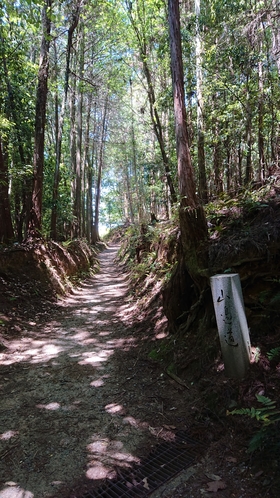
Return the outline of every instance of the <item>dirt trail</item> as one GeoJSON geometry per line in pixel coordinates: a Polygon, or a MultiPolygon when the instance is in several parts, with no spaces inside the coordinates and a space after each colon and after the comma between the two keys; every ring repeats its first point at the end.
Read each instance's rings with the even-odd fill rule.
{"type": "MultiPolygon", "coordinates": [[[[44,323],[34,320],[19,338],[12,340],[0,356],[0,498],[40,498],[70,496],[72,489],[85,489],[94,482],[114,474],[116,468],[126,467],[138,460],[141,449],[150,448],[156,435],[148,421],[136,419],[135,414],[143,416],[142,396],[148,396],[145,392],[145,380],[140,378],[141,385],[138,392],[131,383],[136,375],[132,368],[138,360],[132,352],[137,345],[137,340],[124,317],[129,308],[125,298],[127,291],[126,277],[114,262],[118,247],[112,246],[100,255],[100,273],[88,279],[70,296],[60,302],[59,309],[44,323]],[[134,415],[128,412],[127,401],[135,405],[134,415]]],[[[153,410],[156,403],[150,403],[153,410]]]]}
{"type": "MultiPolygon", "coordinates": [[[[157,350],[162,335],[161,325],[154,331],[152,327],[145,328],[145,321],[128,294],[127,277],[114,262],[118,247],[112,246],[100,254],[100,272],[87,280],[71,295],[60,301],[57,308],[51,308],[47,317],[38,312],[33,321],[26,321],[26,328],[17,337],[11,338],[0,351],[0,498],[82,498],[87,491],[98,487],[103,479],[121,475],[163,441],[173,441],[177,431],[187,431],[194,439],[202,441],[206,450],[197,449],[197,464],[181,473],[152,494],[154,498],[211,497],[213,493],[207,493],[208,481],[220,476],[224,488],[218,492],[224,498],[254,498],[265,495],[247,461],[246,447],[241,451],[235,433],[224,429],[219,420],[211,419],[200,401],[201,394],[193,381],[187,388],[170,379],[157,363],[149,359],[148,351],[157,350]]],[[[215,371],[212,378],[201,380],[214,388],[218,380],[215,371]]],[[[220,383],[227,385],[227,380],[222,376],[220,383]]],[[[266,490],[265,496],[277,496],[266,490]]]]}

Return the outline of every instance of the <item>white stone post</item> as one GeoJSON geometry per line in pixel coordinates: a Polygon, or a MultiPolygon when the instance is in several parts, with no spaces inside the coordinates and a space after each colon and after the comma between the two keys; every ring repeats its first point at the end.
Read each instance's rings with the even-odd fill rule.
{"type": "Polygon", "coordinates": [[[240,379],[245,376],[250,364],[251,350],[249,331],[246,318],[239,274],[219,274],[211,277],[210,281],[215,311],[216,318],[226,375],[232,378],[240,379]]]}

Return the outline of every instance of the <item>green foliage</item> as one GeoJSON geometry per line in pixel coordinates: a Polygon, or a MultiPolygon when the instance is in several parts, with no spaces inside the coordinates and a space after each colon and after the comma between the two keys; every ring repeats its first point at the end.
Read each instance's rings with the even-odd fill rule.
{"type": "Polygon", "coordinates": [[[277,348],[272,348],[267,354],[268,359],[271,361],[279,358],[280,354],[280,347],[275,347],[277,348]]]}
{"type": "Polygon", "coordinates": [[[270,290],[265,290],[261,292],[260,291],[259,298],[259,302],[262,304],[264,304],[266,301],[270,293],[270,290]]]}
{"type": "MultiPolygon", "coordinates": [[[[239,228],[240,234],[247,236],[250,232],[251,221],[262,210],[264,210],[269,207],[269,203],[266,201],[271,189],[271,185],[266,185],[258,189],[242,188],[239,193],[233,196],[229,194],[225,193],[220,194],[216,199],[209,202],[205,207],[205,212],[207,219],[210,223],[209,234],[215,234],[215,238],[228,234],[229,230],[239,228]]],[[[265,230],[265,226],[261,229],[265,230]]],[[[264,299],[262,295],[260,299],[264,299]]]]}
{"type": "Polygon", "coordinates": [[[158,223],[154,225],[145,225],[144,230],[142,226],[134,224],[128,227],[122,237],[122,245],[118,255],[129,268],[131,280],[135,283],[146,279],[150,281],[154,279],[162,283],[166,283],[171,278],[176,264],[175,257],[176,238],[174,226],[171,222],[166,224],[158,223]],[[140,261],[137,257],[137,250],[140,250],[140,261]]]}
{"type": "Polygon", "coordinates": [[[232,411],[227,411],[227,415],[238,415],[247,416],[256,420],[262,424],[261,430],[256,433],[250,441],[248,451],[251,452],[262,449],[268,445],[280,447],[279,431],[278,433],[280,418],[280,410],[276,408],[276,402],[267,397],[256,394],[257,401],[262,404],[262,407],[254,408],[256,407],[236,409],[232,411]]]}
{"type": "MultiPolygon", "coordinates": [[[[94,171],[98,161],[99,134],[105,92],[109,93],[110,108],[104,160],[100,222],[110,228],[128,219],[133,222],[146,221],[152,211],[162,220],[170,209],[161,149],[154,138],[150,113],[155,109],[162,120],[164,144],[170,162],[171,176],[176,187],[176,142],[174,136],[173,106],[166,4],[163,0],[137,0],[121,2],[117,1],[83,3],[80,21],[85,32],[84,65],[80,68],[81,29],[74,32],[69,82],[74,103],[77,90],[81,91],[83,102],[81,157],[85,158],[86,142],[90,142],[87,161],[94,171]],[[89,112],[89,135],[85,137],[87,106],[93,95],[89,112]],[[144,62],[150,70],[150,84],[145,81],[144,62]],[[155,100],[150,108],[148,97],[152,87],[155,100]]],[[[259,180],[260,151],[258,137],[263,137],[265,177],[269,174],[269,167],[274,166],[279,138],[279,75],[277,69],[277,14],[272,10],[263,24],[263,2],[248,3],[240,0],[226,2],[216,1],[202,2],[200,17],[196,19],[193,3],[181,10],[181,25],[188,120],[192,159],[197,175],[197,98],[196,57],[197,25],[201,34],[203,79],[202,86],[205,124],[204,143],[208,185],[210,193],[218,196],[222,190],[228,193],[205,208],[213,225],[212,232],[219,236],[224,234],[223,211],[232,212],[232,224],[237,223],[237,209],[246,210],[253,215],[266,206],[265,195],[272,182],[258,191],[249,183],[240,195],[236,195],[245,180],[247,159],[252,162],[252,174],[249,179],[259,180]],[[250,144],[245,136],[250,124],[250,144]]],[[[0,132],[3,139],[11,189],[11,203],[14,222],[24,208],[30,185],[20,185],[30,179],[32,172],[36,87],[40,52],[42,0],[23,0],[19,2],[2,2],[0,9],[0,132]]],[[[53,3],[48,102],[43,199],[43,233],[48,234],[52,204],[52,191],[55,157],[56,112],[60,113],[63,99],[67,34],[75,4],[68,2],[53,3]]],[[[71,105],[67,105],[62,143],[62,158],[58,213],[59,233],[69,235],[69,227],[74,225],[73,212],[75,159],[70,137],[73,128],[77,134],[76,116],[71,116],[71,105]]],[[[92,191],[95,187],[97,172],[93,171],[92,191]]]]}
{"type": "Polygon", "coordinates": [[[68,247],[71,246],[72,240],[70,239],[66,239],[68,240],[62,241],[61,245],[62,243],[62,246],[66,248],[66,249],[70,248],[68,247]]]}
{"type": "Polygon", "coordinates": [[[257,420],[261,422],[265,425],[269,425],[276,422],[280,421],[280,411],[276,409],[276,402],[271,400],[271,399],[261,395],[256,394],[256,398],[263,406],[259,408],[250,407],[252,408],[247,408],[235,409],[227,414],[234,415],[246,415],[257,420]]]}
{"type": "MultiPolygon", "coordinates": [[[[161,362],[166,361],[166,360],[171,354],[171,357],[173,353],[173,349],[174,345],[172,340],[171,342],[167,337],[167,339],[162,341],[160,345],[156,348],[151,350],[149,354],[148,355],[149,358],[155,361],[161,362]]],[[[170,370],[174,369],[175,367],[173,362],[169,367],[170,370]]]]}

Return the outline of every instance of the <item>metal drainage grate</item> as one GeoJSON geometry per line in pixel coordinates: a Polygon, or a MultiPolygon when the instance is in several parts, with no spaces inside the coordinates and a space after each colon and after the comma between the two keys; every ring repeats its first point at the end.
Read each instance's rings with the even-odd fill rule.
{"type": "Polygon", "coordinates": [[[127,474],[123,474],[117,479],[107,482],[96,490],[88,491],[82,498],[127,498],[144,497],[148,496],[159,487],[187,467],[189,467],[202,450],[203,446],[198,442],[187,436],[187,433],[178,433],[174,442],[165,442],[156,447],[154,451],[140,464],[132,469],[127,474]]]}

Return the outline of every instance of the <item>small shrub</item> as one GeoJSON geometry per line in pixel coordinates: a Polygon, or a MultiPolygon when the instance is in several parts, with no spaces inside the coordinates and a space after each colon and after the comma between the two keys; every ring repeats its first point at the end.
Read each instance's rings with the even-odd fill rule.
{"type": "Polygon", "coordinates": [[[279,358],[280,354],[280,347],[276,347],[276,348],[271,349],[267,354],[268,359],[271,361],[279,358]]]}
{"type": "Polygon", "coordinates": [[[249,408],[234,409],[233,411],[227,411],[227,415],[243,415],[248,416],[256,420],[262,424],[261,430],[256,433],[249,442],[248,451],[251,452],[269,447],[272,451],[279,451],[280,447],[280,441],[278,428],[280,420],[280,411],[276,407],[276,402],[264,396],[256,394],[257,401],[263,405],[257,408],[253,407],[249,408]]]}

